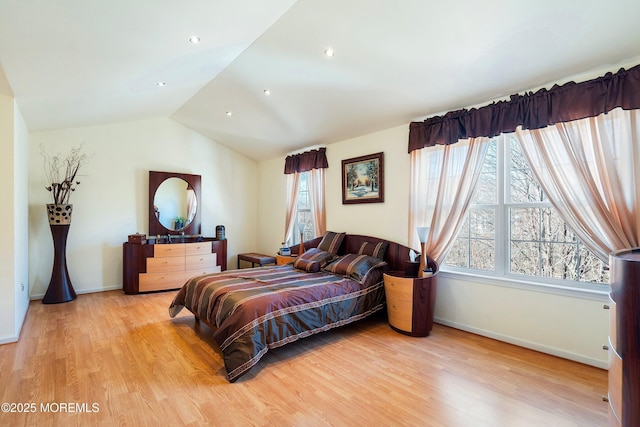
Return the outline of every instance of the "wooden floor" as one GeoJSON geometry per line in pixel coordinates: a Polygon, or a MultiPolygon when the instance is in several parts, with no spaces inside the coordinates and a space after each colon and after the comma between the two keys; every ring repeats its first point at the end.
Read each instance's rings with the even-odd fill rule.
{"type": "Polygon", "coordinates": [[[130,296],[116,291],[79,296],[75,302],[48,306],[32,301],[19,343],[0,345],[0,402],[14,403],[12,410],[30,410],[34,413],[0,413],[0,426],[87,426],[204,425],[227,426],[398,426],[604,426],[607,422],[607,404],[601,400],[607,387],[606,371],[437,325],[428,338],[411,338],[392,331],[381,316],[308,338],[268,353],[258,365],[234,384],[227,383],[219,351],[207,326],[195,324],[193,316],[185,310],[175,320],[168,317],[168,307],[175,292],[130,296]]]}

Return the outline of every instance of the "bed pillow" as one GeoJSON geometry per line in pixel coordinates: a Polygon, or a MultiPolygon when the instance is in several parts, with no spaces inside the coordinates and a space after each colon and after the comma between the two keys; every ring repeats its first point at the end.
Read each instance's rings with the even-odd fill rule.
{"type": "Polygon", "coordinates": [[[358,251],[358,255],[368,255],[383,260],[388,246],[388,242],[363,242],[358,251]]]}
{"type": "Polygon", "coordinates": [[[322,239],[316,248],[323,250],[332,254],[336,255],[345,237],[346,233],[326,232],[322,239]]]}
{"type": "Polygon", "coordinates": [[[380,270],[381,267],[387,265],[387,263],[377,258],[367,255],[351,254],[347,254],[335,260],[322,269],[327,272],[347,277],[362,284],[367,284],[368,277],[380,270]]]}
{"type": "Polygon", "coordinates": [[[335,256],[323,250],[316,248],[311,248],[296,258],[293,264],[293,268],[304,270],[308,272],[318,272],[323,267],[327,265],[335,256]]]}

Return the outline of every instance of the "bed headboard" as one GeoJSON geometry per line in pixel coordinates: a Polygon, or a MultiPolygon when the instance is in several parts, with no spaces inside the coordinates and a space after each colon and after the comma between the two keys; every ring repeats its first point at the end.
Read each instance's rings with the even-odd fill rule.
{"type": "MultiPolygon", "coordinates": [[[[411,263],[409,256],[410,248],[401,244],[376,237],[350,234],[346,234],[345,238],[338,252],[339,255],[351,253],[357,253],[363,242],[387,242],[388,246],[385,255],[385,260],[389,266],[385,270],[400,272],[404,272],[405,275],[415,277],[418,272],[418,262],[411,263]]],[[[316,247],[322,239],[321,237],[303,243],[306,249],[316,247]]],[[[437,264],[430,258],[427,260],[428,266],[432,268],[435,273],[438,269],[437,264]]],[[[298,252],[297,245],[291,247],[293,254],[298,252]]]]}

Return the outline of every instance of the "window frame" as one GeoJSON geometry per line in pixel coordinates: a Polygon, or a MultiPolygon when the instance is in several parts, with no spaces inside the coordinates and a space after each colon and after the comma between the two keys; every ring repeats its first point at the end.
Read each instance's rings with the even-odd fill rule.
{"type": "MultiPolygon", "coordinates": [[[[506,150],[510,148],[510,134],[502,134],[493,138],[496,142],[496,203],[475,203],[471,202],[465,218],[465,225],[468,224],[470,212],[481,209],[493,209],[495,213],[494,246],[494,270],[484,270],[476,268],[455,266],[442,263],[440,269],[446,276],[457,277],[474,277],[481,281],[489,279],[503,285],[531,290],[545,291],[567,295],[601,299],[602,295],[610,293],[610,286],[605,283],[589,282],[530,275],[511,272],[511,232],[510,209],[519,208],[548,208],[555,209],[545,196],[546,201],[532,202],[511,202],[508,192],[511,187],[511,157],[507,158],[506,150]]],[[[471,244],[472,239],[470,235],[467,241],[471,244]]],[[[575,243],[579,249],[581,242],[575,243]]]]}
{"type": "MultiPolygon", "coordinates": [[[[308,179],[309,179],[310,171],[303,172],[299,172],[300,176],[300,182],[296,199],[296,210],[294,226],[294,231],[292,234],[292,246],[299,245],[300,243],[300,233],[298,228],[300,213],[307,213],[310,218],[311,216],[311,202],[308,179]],[[306,193],[306,197],[308,208],[304,209],[300,209],[301,197],[302,193],[306,193]],[[306,190],[303,190],[303,181],[306,188],[306,190]]],[[[314,230],[313,225],[313,218],[311,218],[311,226],[307,223],[305,230],[305,234],[303,237],[305,241],[311,239],[310,235],[313,235],[314,230]]]]}

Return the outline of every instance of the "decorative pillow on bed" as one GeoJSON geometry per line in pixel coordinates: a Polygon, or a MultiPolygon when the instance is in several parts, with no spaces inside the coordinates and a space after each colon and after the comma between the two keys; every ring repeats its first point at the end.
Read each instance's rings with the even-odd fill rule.
{"type": "Polygon", "coordinates": [[[328,252],[332,254],[336,255],[345,237],[346,233],[337,233],[328,231],[330,232],[326,232],[322,239],[318,245],[317,248],[328,252]]]}
{"type": "Polygon", "coordinates": [[[304,270],[308,272],[318,272],[323,267],[327,265],[335,256],[323,250],[316,248],[311,248],[296,258],[293,264],[293,268],[304,270]]]}
{"type": "Polygon", "coordinates": [[[387,263],[377,258],[368,255],[348,254],[337,259],[326,266],[323,270],[331,273],[348,277],[362,284],[366,284],[369,275],[386,265],[387,263]]]}
{"type": "Polygon", "coordinates": [[[358,255],[368,255],[383,260],[388,246],[388,242],[363,242],[361,246],[358,251],[358,255]]]}

